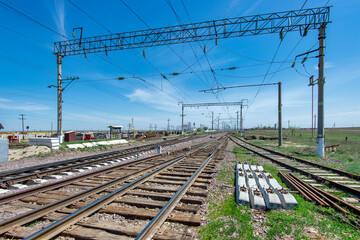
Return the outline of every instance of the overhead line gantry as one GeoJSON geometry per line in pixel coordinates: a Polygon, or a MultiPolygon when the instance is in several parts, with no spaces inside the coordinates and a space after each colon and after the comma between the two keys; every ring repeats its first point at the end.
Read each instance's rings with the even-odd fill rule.
{"type": "Polygon", "coordinates": [[[301,35],[305,36],[309,30],[315,29],[319,29],[319,78],[318,83],[319,89],[318,118],[318,155],[324,156],[324,103],[323,99],[324,81],[324,50],[325,28],[327,23],[330,23],[330,7],[315,8],[278,12],[248,16],[216,20],[165,27],[155,28],[144,30],[112,34],[55,42],[54,45],[54,53],[57,57],[58,71],[58,115],[57,134],[62,137],[62,122],[61,75],[61,66],[63,57],[68,56],[104,52],[107,54],[110,51],[150,47],[175,44],[209,40],[215,40],[229,38],[276,33],[279,33],[281,39],[285,32],[296,31],[300,31],[301,35]]]}

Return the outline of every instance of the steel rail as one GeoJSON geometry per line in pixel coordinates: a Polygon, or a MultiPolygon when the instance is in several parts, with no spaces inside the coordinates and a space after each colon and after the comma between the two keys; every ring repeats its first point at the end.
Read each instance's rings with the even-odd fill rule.
{"type": "MultiPolygon", "coordinates": [[[[233,142],[239,146],[244,148],[262,157],[270,160],[278,164],[287,168],[301,173],[309,176],[320,182],[322,182],[327,183],[336,187],[337,188],[359,197],[360,197],[360,190],[344,185],[335,181],[331,180],[325,178],[309,172],[293,166],[289,165],[269,156],[256,151],[255,150],[240,144],[232,139],[233,138],[230,138],[233,142]]],[[[258,146],[254,146],[252,147],[256,147],[258,146]]],[[[248,144],[247,142],[244,143],[248,144]]],[[[251,144],[248,145],[252,146],[251,144]]]]}
{"type": "Polygon", "coordinates": [[[97,154],[83,157],[64,160],[56,162],[38,165],[33,166],[19,169],[0,172],[0,177],[3,178],[1,181],[10,184],[14,182],[19,182],[33,178],[37,178],[51,174],[74,168],[103,161],[109,160],[114,158],[123,157],[127,156],[127,155],[152,149],[156,148],[156,147],[165,145],[165,146],[173,144],[178,139],[174,139],[164,144],[151,144],[143,146],[139,146],[126,149],[97,154]],[[24,176],[19,175],[15,176],[11,175],[17,174],[21,174],[29,172],[24,176]],[[56,169],[45,169],[51,167],[56,169]],[[3,179],[7,177],[10,177],[10,179],[3,179]],[[40,172],[33,172],[35,171],[42,171],[40,172]]]}
{"type": "Polygon", "coordinates": [[[37,193],[46,191],[62,187],[71,183],[80,181],[81,180],[111,171],[119,168],[123,168],[135,164],[148,161],[149,160],[162,156],[161,154],[158,154],[153,156],[149,157],[143,159],[135,160],[131,162],[124,163],[106,168],[102,168],[94,172],[91,172],[71,178],[66,179],[60,182],[54,182],[49,184],[41,185],[35,188],[30,188],[22,191],[18,191],[10,195],[5,195],[0,197],[0,205],[3,204],[26,197],[33,195],[37,193]]]}
{"type": "Polygon", "coordinates": [[[110,203],[116,198],[123,195],[134,188],[146,181],[150,178],[169,168],[190,155],[199,151],[209,146],[209,143],[208,143],[184,155],[173,160],[170,160],[166,163],[152,171],[133,181],[104,196],[88,205],[76,211],[56,222],[52,224],[25,238],[26,240],[35,239],[49,239],[57,235],[67,228],[71,225],[74,224],[84,217],[85,217],[95,212],[101,208],[105,205],[110,203]]]}
{"type": "Polygon", "coordinates": [[[312,186],[309,184],[300,179],[293,174],[291,173],[287,174],[297,181],[301,183],[301,184],[309,189],[319,197],[323,199],[324,199],[325,203],[326,202],[333,208],[337,211],[343,214],[348,215],[349,213],[348,211],[342,208],[330,199],[325,196],[312,186]]]}
{"type": "Polygon", "coordinates": [[[292,158],[300,162],[315,166],[321,168],[331,171],[332,171],[341,175],[342,175],[358,180],[360,180],[360,175],[338,169],[326,166],[326,165],[321,164],[313,162],[310,161],[305,159],[294,156],[291,156],[275,150],[260,146],[254,144],[246,141],[235,136],[232,136],[239,140],[244,142],[255,147],[257,147],[270,152],[284,157],[291,158],[292,158]]]}
{"type": "MultiPolygon", "coordinates": [[[[136,175],[144,173],[151,170],[155,169],[160,166],[167,163],[179,158],[177,157],[155,165],[126,175],[118,178],[84,191],[77,194],[72,195],[65,198],[30,211],[7,220],[0,222],[0,234],[4,233],[8,229],[12,228],[16,226],[24,224],[37,219],[50,212],[70,204],[81,199],[91,195],[91,194],[95,194],[113,186],[128,179],[132,178],[136,175]]],[[[186,154],[181,157],[188,156],[186,154]]]]}
{"type": "Polygon", "coordinates": [[[137,240],[150,239],[154,236],[159,227],[163,224],[169,215],[173,210],[179,202],[184,195],[192,185],[198,177],[208,164],[213,158],[213,157],[223,145],[229,137],[226,137],[212,152],[200,166],[192,175],[181,187],[169,201],[165,205],[135,239],[137,240]]]}

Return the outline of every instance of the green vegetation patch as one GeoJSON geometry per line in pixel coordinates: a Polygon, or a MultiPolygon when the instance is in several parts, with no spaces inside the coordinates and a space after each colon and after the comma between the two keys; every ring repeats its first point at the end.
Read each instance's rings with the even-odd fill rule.
{"type": "Polygon", "coordinates": [[[253,228],[251,224],[251,211],[249,207],[239,206],[235,203],[235,199],[233,195],[232,195],[224,200],[216,199],[218,198],[212,199],[209,208],[210,213],[207,217],[209,218],[210,222],[206,225],[201,228],[200,233],[201,239],[260,239],[253,236],[253,228]]]}
{"type": "MultiPolygon", "coordinates": [[[[267,211],[265,214],[265,222],[262,224],[267,226],[267,239],[278,239],[284,237],[288,237],[298,239],[309,239],[310,236],[314,236],[318,234],[329,239],[360,239],[360,232],[340,220],[341,216],[332,209],[322,208],[310,202],[305,201],[300,195],[293,194],[299,205],[298,209],[288,210],[280,210],[267,211]],[[321,213],[324,212],[333,216],[335,219],[321,213]]],[[[278,175],[277,176],[278,171],[275,164],[271,163],[261,164],[267,172],[268,171],[282,186],[286,187],[285,182],[284,184],[278,175]]],[[[245,150],[235,147],[233,151],[240,162],[248,158],[249,154],[244,154],[245,150]]],[[[240,209],[245,209],[248,211],[252,211],[245,206],[240,206],[240,209]]],[[[252,163],[256,164],[257,163],[254,159],[252,163]]],[[[248,224],[252,224],[250,220],[248,224]]]]}

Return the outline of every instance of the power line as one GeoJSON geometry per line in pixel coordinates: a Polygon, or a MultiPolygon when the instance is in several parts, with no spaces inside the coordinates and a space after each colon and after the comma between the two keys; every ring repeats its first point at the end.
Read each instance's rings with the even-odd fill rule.
{"type": "MultiPolygon", "coordinates": [[[[119,0],[139,19],[139,20],[150,29],[151,29],[150,25],[145,22],[135,11],[122,0],[119,0]]],[[[170,80],[165,77],[164,79],[168,81],[171,85],[172,84],[175,89],[186,96],[187,96],[192,99],[190,96],[189,96],[184,92],[176,87],[175,86],[170,80]]],[[[170,50],[178,57],[188,66],[189,66],[180,55],[179,55],[174,51],[172,47],[167,45],[170,50]]],[[[166,76],[160,72],[147,58],[144,59],[158,72],[163,76],[166,76]]],[[[184,100],[186,100],[185,97],[184,100]]]]}
{"type": "MultiPolygon", "coordinates": [[[[66,0],[70,3],[75,7],[82,12],[87,16],[90,18],[97,24],[103,28],[110,33],[112,33],[111,31],[98,21],[88,13],[82,9],[77,5],[72,2],[71,0],[66,0]]],[[[114,60],[109,57],[108,57],[109,59],[106,58],[98,54],[96,54],[98,57],[112,65],[117,68],[131,75],[133,75],[134,78],[135,76],[136,75],[129,72],[129,71],[115,63],[114,64],[114,60]]],[[[139,78],[137,79],[139,79],[151,86],[173,97],[174,96],[170,94],[152,84],[148,83],[146,80],[139,78]]],[[[154,69],[155,69],[162,75],[160,71],[159,72],[151,62],[146,59],[154,69]]],[[[137,54],[138,54],[135,50],[133,51],[137,54]]],[[[122,2],[125,4],[123,1],[122,2]]]]}
{"type": "Polygon", "coordinates": [[[76,5],[73,1],[69,0],[66,0],[75,7],[86,15],[90,18],[100,26],[105,29],[105,30],[111,34],[112,32],[102,24],[98,21],[85,11],[76,5]]]}
{"type": "Polygon", "coordinates": [[[300,10],[302,10],[307,2],[307,0],[305,0],[300,10]]]}
{"type": "Polygon", "coordinates": [[[16,9],[1,1],[0,2],[0,6],[12,12],[29,20],[41,26],[58,35],[66,39],[68,38],[63,34],[62,34],[55,30],[43,24],[32,17],[27,15],[24,13],[16,9]]]}

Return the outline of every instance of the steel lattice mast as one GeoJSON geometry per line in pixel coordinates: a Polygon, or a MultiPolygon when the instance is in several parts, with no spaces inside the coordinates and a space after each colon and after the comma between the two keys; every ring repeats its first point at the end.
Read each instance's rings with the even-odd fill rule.
{"type": "MultiPolygon", "coordinates": [[[[214,103],[194,103],[190,104],[178,103],[182,105],[182,115],[181,113],[182,121],[182,134],[184,134],[184,111],[185,107],[191,108],[194,107],[200,107],[217,106],[240,106],[241,111],[242,111],[243,103],[244,100],[248,100],[247,99],[243,99],[239,102],[226,102],[220,103],[222,102],[214,103]]],[[[241,121],[240,126],[242,126],[242,117],[240,121],[241,121]]],[[[242,127],[241,128],[242,130],[242,127]]]]}
{"type": "Polygon", "coordinates": [[[56,42],[54,44],[54,53],[57,57],[58,73],[57,81],[58,83],[58,115],[57,134],[62,140],[62,101],[61,70],[62,58],[67,56],[103,52],[107,53],[110,51],[149,47],[193,42],[211,40],[276,33],[280,33],[280,38],[283,38],[284,32],[299,31],[302,36],[305,36],[309,30],[319,29],[319,77],[318,82],[319,88],[318,111],[318,124],[319,128],[317,140],[318,144],[318,156],[324,157],[325,134],[324,131],[324,87],[325,79],[324,72],[325,38],[325,30],[327,23],[330,23],[330,7],[315,8],[271,13],[209,21],[143,30],[83,38],[56,42]]]}
{"type": "Polygon", "coordinates": [[[119,50],[150,47],[191,42],[256,35],[285,32],[294,31],[307,31],[313,29],[318,29],[323,24],[329,23],[330,13],[330,7],[315,8],[271,13],[242,17],[231,18],[187,24],[136,31],[113,34],[56,42],[54,44],[54,52],[56,55],[67,56],[119,50]]]}

